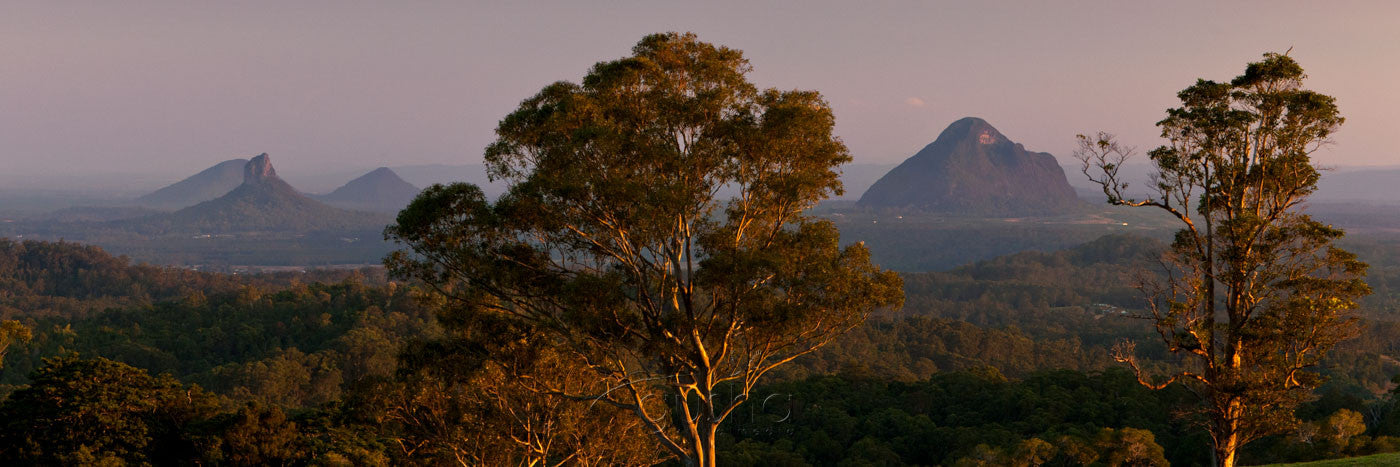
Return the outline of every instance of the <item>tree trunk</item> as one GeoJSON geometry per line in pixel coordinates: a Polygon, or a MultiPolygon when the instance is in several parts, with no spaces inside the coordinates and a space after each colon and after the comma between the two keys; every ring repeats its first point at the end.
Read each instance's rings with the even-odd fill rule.
{"type": "Polygon", "coordinates": [[[1221,446],[1217,448],[1216,456],[1219,467],[1234,467],[1236,462],[1236,455],[1238,440],[1238,435],[1235,433],[1230,433],[1221,446]]]}
{"type": "MultiPolygon", "coordinates": [[[[1245,409],[1237,397],[1231,397],[1227,405],[1225,415],[1220,427],[1225,438],[1218,447],[1219,453],[1217,457],[1220,467],[1233,467],[1236,462],[1236,454],[1239,447],[1239,428],[1240,420],[1244,418],[1245,409]]],[[[1236,331],[1234,323],[1238,320],[1234,309],[1229,309],[1231,333],[1230,340],[1226,350],[1228,359],[1229,376],[1231,381],[1235,381],[1243,371],[1243,336],[1236,331]]],[[[1232,298],[1230,303],[1238,303],[1232,298]]]]}
{"type": "Polygon", "coordinates": [[[1216,446],[1216,459],[1218,467],[1234,467],[1237,459],[1236,455],[1239,447],[1239,421],[1242,415],[1243,408],[1238,401],[1233,400],[1228,404],[1226,416],[1217,426],[1221,436],[1216,446]]]}
{"type": "Polygon", "coordinates": [[[684,464],[690,467],[713,467],[717,466],[715,444],[718,425],[711,420],[702,420],[692,426],[692,435],[688,441],[693,451],[691,455],[683,457],[684,464]]]}
{"type": "Polygon", "coordinates": [[[712,425],[706,430],[704,443],[705,447],[705,451],[698,456],[702,459],[703,467],[714,467],[718,465],[716,461],[716,453],[715,442],[717,426],[712,425]]]}

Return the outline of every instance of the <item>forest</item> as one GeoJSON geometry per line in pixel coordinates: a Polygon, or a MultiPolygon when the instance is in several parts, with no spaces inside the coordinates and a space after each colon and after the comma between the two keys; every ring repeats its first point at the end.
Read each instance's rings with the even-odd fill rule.
{"type": "MultiPolygon", "coordinates": [[[[455,458],[448,435],[474,429],[468,382],[423,386],[433,352],[452,348],[452,326],[419,287],[387,279],[382,269],[284,274],[226,275],[140,265],[80,244],[0,241],[0,319],[14,320],[32,331],[32,338],[11,343],[0,371],[6,392],[0,447],[6,457],[36,464],[92,463],[115,458],[128,463],[254,465],[277,464],[355,465],[434,464],[455,458]],[[441,410],[437,426],[404,415],[411,410],[441,410]]],[[[724,465],[1041,465],[1208,464],[1208,441],[1190,419],[1173,416],[1191,397],[1184,388],[1148,391],[1108,355],[1107,346],[1119,338],[1151,333],[1145,323],[1100,306],[1133,307],[1137,292],[1117,281],[1157,240],[1120,234],[1054,253],[1024,252],[941,272],[903,274],[908,296],[903,310],[878,316],[773,376],[754,392],[762,402],[743,406],[721,433],[719,457],[724,465]]],[[[1339,347],[1325,367],[1331,381],[1298,413],[1304,424],[1294,433],[1251,443],[1243,458],[1250,462],[1295,461],[1400,450],[1400,412],[1395,409],[1392,379],[1400,370],[1394,359],[1396,323],[1378,314],[1368,319],[1362,336],[1339,347]]],[[[1397,267],[1377,265],[1371,281],[1380,292],[1397,267]]],[[[1379,310],[1395,299],[1376,293],[1366,309],[1379,310]]],[[[657,452],[609,453],[649,461],[657,452]]]]}

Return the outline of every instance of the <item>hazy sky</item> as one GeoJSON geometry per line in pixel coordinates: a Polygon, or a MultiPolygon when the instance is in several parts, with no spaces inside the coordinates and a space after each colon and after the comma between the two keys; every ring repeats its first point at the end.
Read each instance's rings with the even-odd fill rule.
{"type": "Polygon", "coordinates": [[[1178,91],[1200,77],[1229,80],[1263,52],[1289,49],[1310,74],[1309,87],[1336,96],[1348,121],[1321,160],[1334,165],[1400,165],[1395,135],[1400,126],[1400,2],[912,2],[664,2],[652,1],[478,2],[53,2],[0,0],[0,172],[10,175],[79,171],[190,173],[232,156],[270,152],[281,171],[303,171],[330,164],[343,167],[478,162],[499,118],[552,80],[578,81],[594,62],[622,57],[647,32],[693,31],[706,41],[743,50],[755,69],[750,78],[763,87],[816,89],[835,107],[837,130],[860,163],[896,163],[931,141],[945,125],[962,116],[981,116],[1029,149],[1069,155],[1075,133],[1106,129],[1143,148],[1155,144],[1157,122],[1178,91]]]}

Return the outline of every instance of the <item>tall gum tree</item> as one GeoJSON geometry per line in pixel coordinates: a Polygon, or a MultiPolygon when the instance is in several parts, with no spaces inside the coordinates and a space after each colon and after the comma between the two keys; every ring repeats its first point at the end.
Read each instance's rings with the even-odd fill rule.
{"type": "Polygon", "coordinates": [[[814,91],[759,90],[746,79],[751,67],[740,51],[700,42],[691,34],[648,35],[634,47],[632,56],[596,64],[580,83],[550,84],[501,121],[485,157],[491,177],[509,182],[509,191],[492,204],[474,185],[430,186],[399,216],[386,235],[408,247],[386,260],[394,274],[423,281],[454,302],[513,319],[525,330],[519,337],[563,349],[606,383],[606,391],[572,392],[520,374],[516,381],[542,393],[626,408],[648,426],[663,447],[689,465],[714,466],[716,431],[765,373],[819,347],[862,322],[872,310],[903,304],[902,282],[897,275],[874,266],[862,243],[841,248],[833,224],[803,212],[841,189],[836,167],[851,160],[843,143],[832,134],[834,119],[828,104],[814,91]]]}
{"type": "Polygon", "coordinates": [[[1343,122],[1333,98],[1303,88],[1304,70],[1289,56],[1269,53],[1230,82],[1200,81],[1177,94],[1182,104],[1157,123],[1166,144],[1147,153],[1156,170],[1146,199],[1133,199],[1118,172],[1133,150],[1120,145],[1110,134],[1080,135],[1078,156],[1086,176],[1101,186],[1110,204],[1159,209],[1173,216],[1182,226],[1162,260],[1162,276],[1142,283],[1157,332],[1170,352],[1181,357],[1181,370],[1155,378],[1142,372],[1133,355],[1134,343],[1125,341],[1115,348],[1115,358],[1131,366],[1142,384],[1158,389],[1179,381],[1200,395],[1218,466],[1234,466],[1238,448],[1254,439],[1286,430],[1296,422],[1292,412],[1322,380],[1311,370],[1336,343],[1353,335],[1357,300],[1370,291],[1362,279],[1367,265],[1333,244],[1344,232],[1311,219],[1303,210],[1305,199],[1315,191],[1320,172],[1310,159],[1343,122]]]}

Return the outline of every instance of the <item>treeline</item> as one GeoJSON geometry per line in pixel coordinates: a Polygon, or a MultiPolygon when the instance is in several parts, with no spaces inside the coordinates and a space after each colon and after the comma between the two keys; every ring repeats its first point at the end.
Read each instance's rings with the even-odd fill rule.
{"type": "Polygon", "coordinates": [[[1106,235],[1133,235],[1170,241],[1171,231],[1163,218],[1148,216],[1119,208],[1105,207],[1096,216],[1102,223],[1084,223],[1084,216],[1067,216],[1060,218],[1005,219],[951,216],[908,210],[882,210],[836,209],[819,211],[822,216],[832,219],[840,230],[843,243],[862,241],[870,248],[873,260],[884,267],[903,272],[940,271],[1025,251],[1051,252],[1073,247],[1106,235]]]}
{"type": "MultiPolygon", "coordinates": [[[[1013,381],[990,368],[942,373],[910,383],[838,374],[768,385],[756,393],[764,396],[735,415],[719,441],[724,465],[1200,465],[1209,463],[1208,441],[1190,414],[1181,415],[1192,396],[1181,387],[1149,392],[1122,368],[1090,373],[1067,370],[1041,371],[1013,381]]],[[[364,465],[435,464],[452,461],[458,451],[480,453],[479,445],[494,447],[491,434],[473,430],[510,428],[483,424],[479,395],[439,392],[430,400],[410,375],[357,385],[343,399],[296,409],[259,402],[231,404],[227,397],[109,359],[51,358],[28,386],[11,394],[0,407],[0,455],[23,464],[64,465],[123,462],[162,465],[364,465]],[[409,416],[409,409],[423,415],[448,415],[430,422],[409,416]]],[[[1302,410],[1306,422],[1289,435],[1263,439],[1243,454],[1251,462],[1295,461],[1400,450],[1400,416],[1391,398],[1369,404],[1333,392],[1302,410]],[[1380,418],[1366,421],[1363,410],[1380,418]]],[[[565,419],[581,423],[569,433],[592,433],[593,439],[574,446],[585,453],[645,464],[662,458],[610,426],[606,408],[590,408],[565,419]]],[[[511,456],[508,449],[494,452],[501,460],[511,456]]]]}
{"type": "Polygon", "coordinates": [[[256,286],[245,286],[237,291],[206,296],[200,293],[146,307],[115,308],[80,319],[45,318],[27,321],[34,335],[22,351],[10,351],[1,382],[12,386],[26,383],[24,375],[41,367],[45,357],[60,355],[100,356],[128,363],[157,374],[166,373],[227,396],[237,402],[258,402],[292,408],[310,406],[338,400],[347,387],[372,377],[387,377],[393,373],[399,345],[407,339],[435,335],[433,315],[414,302],[410,289],[393,286],[368,286],[353,279],[334,284],[295,284],[280,292],[264,293],[256,286]]]}
{"type": "MultiPolygon", "coordinates": [[[[918,381],[902,382],[849,374],[825,375],[763,387],[761,402],[745,409],[726,429],[726,465],[1204,465],[1211,465],[1209,441],[1191,410],[1194,396],[1181,385],[1154,392],[1141,386],[1132,374],[1118,366],[1100,371],[1042,370],[1017,379],[1008,379],[992,367],[934,374],[918,381]]],[[[1400,450],[1400,415],[1395,392],[1367,400],[1334,388],[1298,411],[1303,422],[1289,434],[1267,438],[1251,444],[1242,456],[1249,465],[1366,455],[1400,450]]]]}
{"type": "Polygon", "coordinates": [[[0,319],[56,317],[69,320],[107,309],[147,307],[157,302],[176,300],[191,296],[233,293],[245,287],[260,287],[271,291],[300,282],[335,282],[356,275],[371,283],[382,283],[386,280],[382,271],[370,270],[349,271],[316,270],[311,272],[237,276],[204,273],[183,269],[134,264],[127,256],[114,256],[95,246],[66,242],[16,241],[0,238],[0,319]]]}
{"type": "Polygon", "coordinates": [[[727,429],[735,441],[730,451],[731,465],[833,465],[844,464],[909,465],[1124,465],[1165,465],[1169,457],[1177,464],[1206,463],[1209,450],[1204,434],[1190,429],[1188,420],[1170,415],[1191,396],[1181,387],[1155,392],[1142,387],[1130,373],[1118,368],[1100,372],[1060,370],[1035,372],[1018,380],[1009,380],[992,367],[937,374],[918,381],[898,382],[848,375],[823,376],[767,386],[771,399],[748,410],[727,429]]]}
{"type": "Polygon", "coordinates": [[[339,231],[317,231],[293,234],[282,233],[238,234],[232,237],[215,237],[207,238],[182,235],[148,238],[114,239],[94,239],[92,242],[129,256],[160,264],[184,264],[223,267],[239,265],[304,266],[351,264],[377,264],[393,249],[393,245],[382,240],[382,231],[375,229],[339,231]]]}
{"type": "Polygon", "coordinates": [[[57,357],[35,372],[31,384],[10,394],[0,407],[0,456],[17,465],[308,465],[388,465],[387,448],[364,423],[351,423],[349,417],[333,407],[303,410],[291,417],[280,407],[251,403],[229,410],[227,400],[193,385],[186,385],[167,375],[151,376],[147,371],[104,358],[57,357]]]}

